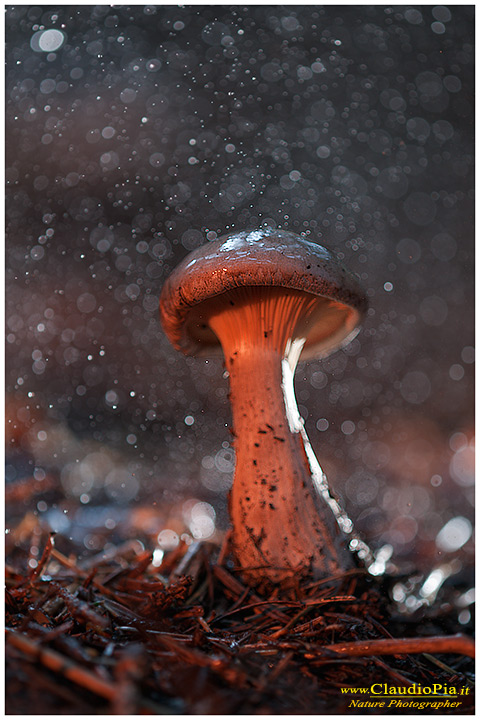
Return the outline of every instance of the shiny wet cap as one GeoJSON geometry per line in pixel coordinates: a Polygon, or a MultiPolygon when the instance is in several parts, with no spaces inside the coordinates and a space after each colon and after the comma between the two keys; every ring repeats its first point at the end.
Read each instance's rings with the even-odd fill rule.
{"type": "Polygon", "coordinates": [[[315,325],[310,330],[302,354],[302,359],[326,355],[350,339],[366,311],[368,305],[366,297],[356,277],[345,268],[328,249],[289,231],[263,228],[258,230],[242,231],[223,236],[194,250],[175,268],[165,282],[160,299],[160,317],[166,334],[176,349],[192,355],[211,355],[221,353],[220,344],[213,332],[201,325],[202,303],[239,287],[284,287],[333,301],[343,307],[344,312],[339,313],[339,321],[326,342],[323,329],[321,336],[315,337],[315,325]]]}

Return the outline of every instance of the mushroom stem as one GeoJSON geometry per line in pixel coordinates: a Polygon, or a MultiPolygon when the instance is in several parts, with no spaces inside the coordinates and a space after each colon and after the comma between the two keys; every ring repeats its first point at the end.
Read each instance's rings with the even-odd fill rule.
{"type": "Polygon", "coordinates": [[[352,559],[335,515],[335,502],[329,494],[325,479],[308,440],[296,403],[293,384],[293,375],[303,344],[302,329],[318,305],[318,301],[295,291],[278,293],[275,288],[250,288],[248,302],[244,298],[245,292],[229,293],[221,308],[210,315],[208,323],[221,342],[230,379],[230,395],[235,436],[236,465],[234,481],[230,497],[230,510],[233,526],[232,543],[235,556],[249,584],[257,584],[267,579],[278,582],[295,575],[313,572],[317,579],[352,567],[352,559]]]}

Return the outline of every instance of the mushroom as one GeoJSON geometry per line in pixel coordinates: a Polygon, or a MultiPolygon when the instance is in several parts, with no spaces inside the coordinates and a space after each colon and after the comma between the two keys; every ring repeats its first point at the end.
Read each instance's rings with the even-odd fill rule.
{"type": "Polygon", "coordinates": [[[346,270],[326,248],[290,232],[267,228],[224,236],[193,251],[179,264],[166,281],[161,294],[160,311],[163,329],[175,348],[189,355],[204,356],[223,352],[229,377],[236,459],[235,476],[229,499],[230,513],[233,527],[231,539],[233,552],[247,582],[254,586],[269,581],[277,583],[308,572],[320,579],[352,567],[352,555],[348,548],[347,537],[352,528],[351,522],[330,494],[326,480],[309,442],[295,399],[293,377],[298,360],[324,356],[346,343],[356,334],[358,324],[367,309],[366,298],[355,277],[346,270]]]}

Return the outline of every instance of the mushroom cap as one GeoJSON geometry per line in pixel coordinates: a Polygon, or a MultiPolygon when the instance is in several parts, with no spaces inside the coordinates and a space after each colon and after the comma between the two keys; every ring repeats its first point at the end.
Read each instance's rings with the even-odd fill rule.
{"type": "Polygon", "coordinates": [[[292,232],[268,228],[249,231],[241,231],[225,235],[194,250],[174,269],[164,284],[160,299],[160,315],[164,330],[174,347],[188,355],[206,355],[221,354],[221,346],[213,331],[206,327],[202,313],[202,303],[211,307],[212,298],[240,287],[283,287],[331,300],[325,306],[338,308],[337,320],[330,320],[331,330],[326,338],[324,323],[316,336],[316,324],[312,323],[301,355],[302,359],[324,356],[351,339],[368,306],[365,294],[355,276],[346,269],[329,250],[292,232]]]}

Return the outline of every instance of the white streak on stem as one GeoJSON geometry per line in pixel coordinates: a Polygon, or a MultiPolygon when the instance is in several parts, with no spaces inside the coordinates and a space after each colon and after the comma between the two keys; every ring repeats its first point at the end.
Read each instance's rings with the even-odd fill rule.
{"type": "Polygon", "coordinates": [[[304,427],[304,421],[299,412],[294,389],[294,373],[306,338],[300,338],[289,344],[285,357],[282,360],[282,387],[288,424],[291,432],[300,434],[303,442],[314,485],[321,496],[331,509],[339,526],[345,534],[351,536],[350,549],[356,552],[368,567],[374,560],[370,548],[353,533],[353,522],[330,493],[327,478],[316,457],[304,427]]]}

